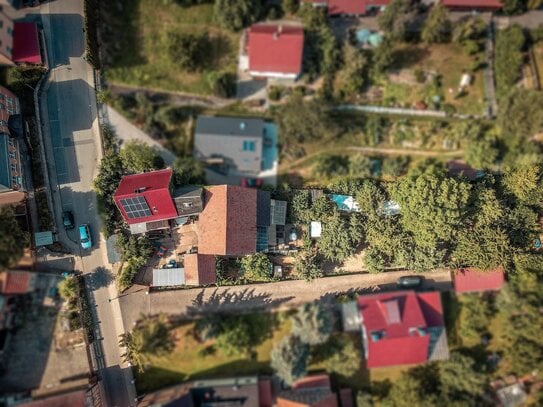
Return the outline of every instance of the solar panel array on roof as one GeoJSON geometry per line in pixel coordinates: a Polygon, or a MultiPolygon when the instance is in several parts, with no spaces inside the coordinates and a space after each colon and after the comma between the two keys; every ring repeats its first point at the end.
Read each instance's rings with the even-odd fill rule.
{"type": "Polygon", "coordinates": [[[145,217],[151,216],[151,212],[148,205],[143,196],[138,196],[136,197],[124,198],[120,200],[120,202],[128,217],[130,219],[145,217]]]}

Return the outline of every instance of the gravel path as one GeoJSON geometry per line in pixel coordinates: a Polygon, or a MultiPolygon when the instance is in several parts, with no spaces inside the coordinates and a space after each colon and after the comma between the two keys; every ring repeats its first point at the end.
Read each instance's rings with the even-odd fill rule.
{"type": "MultiPolygon", "coordinates": [[[[186,289],[147,293],[141,286],[135,286],[119,298],[122,309],[125,326],[128,330],[142,314],[163,312],[172,315],[192,317],[206,313],[219,311],[226,312],[243,312],[256,309],[267,309],[274,310],[291,308],[306,302],[329,299],[343,293],[368,292],[396,289],[396,281],[400,276],[413,275],[411,271],[396,271],[377,274],[360,273],[317,279],[310,283],[302,280],[283,281],[274,283],[245,285],[239,286],[186,289]]],[[[451,290],[451,280],[449,271],[437,271],[424,274],[426,279],[424,289],[451,290]]]]}

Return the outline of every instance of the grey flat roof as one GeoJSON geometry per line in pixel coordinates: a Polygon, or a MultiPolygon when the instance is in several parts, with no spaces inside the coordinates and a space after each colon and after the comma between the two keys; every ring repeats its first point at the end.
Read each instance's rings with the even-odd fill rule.
{"type": "Polygon", "coordinates": [[[153,279],[152,286],[157,287],[180,286],[185,284],[185,275],[184,268],[172,268],[170,269],[153,269],[153,279]]]}
{"type": "Polygon", "coordinates": [[[260,119],[250,118],[222,117],[204,116],[199,116],[197,120],[195,132],[197,134],[207,134],[231,136],[242,136],[263,137],[264,131],[264,120],[260,119]]]}

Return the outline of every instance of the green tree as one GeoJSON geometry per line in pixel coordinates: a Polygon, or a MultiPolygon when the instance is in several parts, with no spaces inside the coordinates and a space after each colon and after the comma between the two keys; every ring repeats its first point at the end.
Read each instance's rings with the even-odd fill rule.
{"type": "Polygon", "coordinates": [[[378,249],[374,247],[370,246],[365,250],[364,255],[364,266],[368,272],[373,273],[379,273],[384,271],[387,263],[387,256],[378,249]]]}
{"type": "Polygon", "coordinates": [[[498,95],[503,97],[512,89],[520,77],[523,60],[523,55],[522,51],[524,46],[525,40],[524,34],[522,28],[515,24],[503,30],[498,31],[496,38],[495,49],[494,68],[497,90],[498,95]]]}
{"type": "Polygon", "coordinates": [[[323,105],[319,101],[305,102],[301,96],[293,95],[288,100],[286,104],[279,108],[276,117],[279,127],[280,134],[283,142],[290,143],[296,142],[300,143],[322,139],[326,136],[332,136],[333,132],[328,118],[328,114],[323,105]]]}
{"type": "Polygon", "coordinates": [[[191,157],[178,157],[174,162],[172,166],[173,173],[173,181],[175,185],[179,186],[188,185],[186,184],[201,185],[206,183],[203,165],[199,161],[191,157]]]}
{"type": "Polygon", "coordinates": [[[310,190],[299,190],[295,192],[290,205],[290,211],[291,209],[293,219],[295,223],[307,223],[311,221],[310,217],[311,199],[310,190]]]}
{"type": "Polygon", "coordinates": [[[443,362],[438,365],[441,385],[441,391],[443,399],[453,403],[462,403],[470,404],[479,399],[483,394],[487,380],[486,376],[476,370],[476,362],[471,357],[463,355],[456,351],[451,352],[449,360],[443,362]]]}
{"type": "Polygon", "coordinates": [[[307,372],[307,363],[309,355],[309,346],[305,343],[301,341],[299,337],[291,335],[282,339],[276,347],[271,351],[271,365],[278,377],[284,381],[287,385],[291,385],[294,381],[305,376],[307,372]]]}
{"type": "Polygon", "coordinates": [[[155,149],[141,142],[135,141],[130,141],[124,145],[120,152],[120,160],[121,158],[123,168],[130,173],[138,173],[163,168],[164,164],[163,160],[155,149]]]}
{"type": "Polygon", "coordinates": [[[425,21],[421,34],[421,38],[424,42],[431,43],[440,43],[447,42],[452,28],[451,22],[449,18],[449,14],[446,8],[440,3],[435,3],[432,7],[425,21]]]}
{"type": "Polygon", "coordinates": [[[392,0],[387,6],[383,12],[378,15],[378,23],[381,30],[383,30],[388,37],[395,41],[401,41],[405,40],[408,25],[410,24],[416,15],[416,11],[414,6],[414,2],[410,0],[392,0]]]}
{"type": "Polygon", "coordinates": [[[271,277],[271,273],[273,265],[271,261],[267,255],[263,253],[258,253],[243,257],[241,260],[241,269],[243,273],[244,278],[250,281],[270,281],[271,277]]]}
{"type": "Polygon", "coordinates": [[[216,21],[222,26],[233,31],[237,31],[249,25],[258,20],[263,11],[261,2],[250,0],[215,0],[214,9],[214,16],[216,21]]]}
{"type": "Polygon", "coordinates": [[[496,144],[496,140],[489,137],[481,137],[468,142],[466,153],[466,162],[471,166],[477,169],[485,169],[493,167],[499,155],[499,150],[496,144]]]}
{"type": "Polygon", "coordinates": [[[314,170],[315,174],[319,177],[325,178],[338,176],[345,175],[348,171],[349,162],[345,156],[333,155],[325,155],[319,157],[315,166],[314,170]]]}
{"type": "Polygon", "coordinates": [[[299,8],[300,4],[297,0],[282,0],[282,6],[284,10],[288,13],[293,15],[296,14],[299,8]]]}
{"type": "Polygon", "coordinates": [[[333,330],[333,318],[330,309],[326,308],[321,303],[306,303],[297,309],[296,314],[291,317],[292,326],[291,330],[292,334],[298,337],[303,342],[309,345],[316,345],[325,343],[329,338],[333,330]]]}
{"type": "Polygon", "coordinates": [[[400,221],[404,230],[412,233],[416,244],[434,248],[438,242],[450,242],[462,225],[466,216],[467,205],[470,198],[470,185],[460,180],[448,177],[441,171],[408,176],[391,187],[391,196],[401,207],[400,221]]]}
{"type": "Polygon", "coordinates": [[[372,56],[373,68],[375,74],[382,74],[394,63],[393,45],[392,41],[387,37],[385,37],[379,46],[373,50],[372,56]]]}
{"type": "Polygon", "coordinates": [[[527,0],[504,0],[503,3],[503,12],[508,15],[522,14],[523,13],[527,10],[527,0]]]}
{"type": "Polygon", "coordinates": [[[409,407],[416,406],[425,407],[438,406],[439,404],[435,394],[425,394],[421,381],[409,373],[403,373],[400,378],[395,381],[387,397],[383,400],[382,405],[388,407],[409,407]]]}
{"type": "Polygon", "coordinates": [[[366,178],[371,177],[372,173],[372,169],[373,163],[371,158],[363,154],[356,154],[349,157],[349,173],[353,176],[362,178],[366,178]]]}
{"type": "Polygon", "coordinates": [[[347,219],[336,212],[323,223],[321,236],[318,243],[319,250],[325,258],[335,261],[341,262],[354,253],[355,250],[362,240],[362,236],[363,232],[362,227],[352,223],[351,219],[356,219],[355,213],[347,219]]]}
{"type": "Polygon", "coordinates": [[[226,356],[243,356],[247,355],[252,345],[251,331],[252,327],[248,324],[244,318],[236,318],[234,317],[225,319],[221,325],[220,332],[217,336],[215,346],[226,356]]]}
{"type": "Polygon", "coordinates": [[[23,255],[23,249],[28,245],[28,237],[26,233],[22,231],[15,217],[15,212],[11,206],[4,206],[0,208],[0,230],[2,230],[0,238],[0,269],[14,266],[23,255]]]}
{"type": "Polygon", "coordinates": [[[509,263],[511,254],[511,243],[507,234],[502,228],[492,228],[482,226],[464,230],[458,234],[457,243],[453,253],[453,256],[459,265],[465,265],[478,268],[485,270],[493,269],[501,265],[505,265],[509,263]]]}
{"type": "Polygon", "coordinates": [[[150,317],[146,317],[139,321],[134,329],[130,332],[125,333],[120,336],[120,345],[126,348],[126,352],[123,356],[124,359],[137,367],[140,373],[144,371],[145,365],[149,360],[149,356],[154,355],[163,355],[173,349],[174,341],[165,317],[161,315],[150,317]]]}
{"type": "Polygon", "coordinates": [[[467,293],[461,297],[460,308],[460,314],[458,324],[458,331],[460,338],[476,343],[480,340],[481,336],[488,331],[488,323],[493,313],[493,309],[490,297],[486,296],[482,297],[475,293],[467,293]]]}
{"type": "Polygon", "coordinates": [[[78,279],[74,276],[69,276],[61,281],[58,286],[59,293],[64,300],[70,301],[76,298],[79,294],[79,284],[78,279]]]}
{"type": "Polygon", "coordinates": [[[380,183],[372,180],[364,180],[355,195],[355,198],[362,213],[368,217],[374,217],[378,218],[382,216],[383,206],[387,198],[386,194],[380,183]]]}
{"type": "Polygon", "coordinates": [[[410,160],[408,156],[404,156],[390,157],[387,156],[383,158],[381,171],[383,175],[394,177],[398,177],[405,174],[410,160]]]}
{"type": "Polygon", "coordinates": [[[177,64],[182,68],[189,71],[194,71],[203,68],[208,59],[208,50],[211,42],[207,33],[200,34],[192,33],[169,32],[167,35],[168,47],[168,54],[172,63],[177,64]]]}
{"type": "Polygon", "coordinates": [[[346,336],[333,336],[329,342],[324,345],[328,348],[327,353],[329,356],[324,361],[325,370],[329,373],[338,375],[342,377],[351,378],[360,370],[360,365],[362,356],[359,347],[354,344],[350,337],[346,336]]]}
{"type": "MultiPolygon", "coordinates": [[[[514,89],[501,101],[498,116],[498,123],[501,129],[506,142],[511,152],[517,151],[524,141],[543,131],[543,110],[539,108],[543,103],[543,93],[521,89],[514,89]]],[[[517,161],[515,157],[514,161],[517,161]]]]}
{"type": "Polygon", "coordinates": [[[322,268],[322,262],[319,254],[316,249],[310,248],[309,250],[305,250],[299,253],[295,256],[294,265],[293,264],[294,271],[298,277],[303,279],[307,281],[311,281],[324,275],[322,268]]]}
{"type": "Polygon", "coordinates": [[[543,172],[540,165],[522,165],[512,168],[506,169],[503,181],[505,188],[517,198],[520,202],[541,208],[543,200],[543,172]]]}
{"type": "Polygon", "coordinates": [[[345,95],[352,96],[361,92],[365,82],[366,73],[368,65],[368,61],[362,51],[348,42],[345,42],[343,49],[343,67],[338,75],[339,88],[345,95]]]}

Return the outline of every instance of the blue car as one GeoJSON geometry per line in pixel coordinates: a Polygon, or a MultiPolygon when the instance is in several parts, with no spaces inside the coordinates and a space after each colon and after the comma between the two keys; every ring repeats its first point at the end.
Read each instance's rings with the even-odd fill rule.
{"type": "Polygon", "coordinates": [[[79,231],[81,246],[84,249],[89,249],[92,247],[92,243],[88,224],[84,224],[79,226],[79,231]]]}

